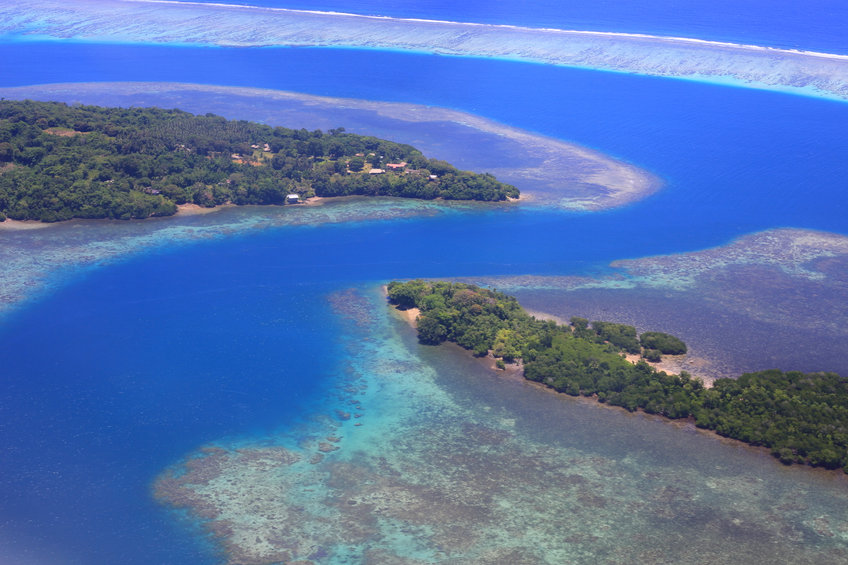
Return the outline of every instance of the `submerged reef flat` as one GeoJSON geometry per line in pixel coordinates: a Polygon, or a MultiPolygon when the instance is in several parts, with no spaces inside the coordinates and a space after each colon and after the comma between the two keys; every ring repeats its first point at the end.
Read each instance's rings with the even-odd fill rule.
{"type": "Polygon", "coordinates": [[[343,127],[348,131],[414,145],[427,156],[446,160],[463,169],[490,173],[522,190],[522,199],[535,206],[551,206],[573,210],[601,210],[624,205],[643,199],[660,188],[661,182],[648,172],[579,145],[539,135],[471,114],[448,109],[405,103],[378,102],[356,99],[323,97],[293,92],[253,88],[171,83],[117,82],[36,85],[0,89],[0,96],[13,99],[49,100],[110,106],[156,106],[164,108],[177,108],[197,114],[212,112],[231,119],[243,119],[292,128],[323,129],[343,127]]]}
{"type": "Polygon", "coordinates": [[[681,38],[618,33],[529,28],[512,26],[396,18],[249,6],[149,0],[64,2],[56,0],[26,0],[0,7],[0,34],[14,38],[55,39],[126,43],[156,43],[233,46],[306,46],[393,49],[461,56],[489,57],[722,83],[844,100],[848,99],[848,56],[681,38]]]}
{"type": "Polygon", "coordinates": [[[848,559],[845,478],[804,469],[781,467],[759,451],[743,449],[683,426],[663,424],[654,418],[615,411],[574,399],[554,396],[498,374],[454,347],[427,348],[416,343],[413,330],[385,306],[383,294],[374,288],[336,292],[329,301],[345,324],[346,357],[338,371],[338,384],[309,424],[284,435],[226,441],[202,448],[164,472],[153,486],[157,499],[200,523],[220,546],[226,563],[386,563],[409,564],[442,563],[502,564],[678,562],[699,563],[779,562],[784,563],[839,562],[848,559]]]}
{"type": "Polygon", "coordinates": [[[619,270],[613,275],[600,278],[543,276],[499,277],[467,281],[487,283],[516,296],[526,308],[567,319],[573,315],[632,324],[641,330],[665,330],[684,339],[691,352],[665,369],[675,372],[683,369],[706,380],[771,368],[807,371],[833,371],[847,376],[848,318],[844,305],[848,300],[848,236],[798,229],[776,229],[742,237],[726,246],[689,253],[616,261],[611,265],[619,270]]]}

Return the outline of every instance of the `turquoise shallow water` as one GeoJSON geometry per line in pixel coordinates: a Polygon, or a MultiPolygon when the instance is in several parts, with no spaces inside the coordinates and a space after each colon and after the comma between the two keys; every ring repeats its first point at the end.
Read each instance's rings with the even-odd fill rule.
{"type": "MultiPolygon", "coordinates": [[[[0,458],[0,560],[18,563],[214,563],[221,557],[192,519],[183,519],[153,501],[153,482],[161,472],[209,443],[225,450],[226,472],[250,472],[257,489],[292,485],[317,489],[317,494],[270,498],[277,517],[303,507],[317,526],[297,539],[319,541],[310,554],[318,562],[385,562],[393,554],[430,562],[453,557],[481,563],[696,561],[706,554],[715,562],[838,562],[846,560],[845,483],[840,477],[777,466],[769,457],[643,418],[566,402],[510,382],[492,382],[492,375],[461,353],[418,347],[409,329],[389,318],[374,288],[388,278],[536,274],[607,274],[610,260],[707,248],[754,231],[787,225],[846,233],[846,104],[682,82],[503,62],[346,50],[282,49],[241,50],[44,43],[0,45],[0,84],[6,86],[63,81],[137,80],[186,81],[287,89],[325,95],[411,102],[454,108],[599,149],[649,170],[667,183],[661,192],[639,204],[598,214],[384,202],[339,202],[280,221],[279,211],[229,210],[203,217],[139,224],[71,224],[36,233],[0,234],[4,259],[49,277],[41,295],[5,318],[0,329],[0,356],[3,360],[0,438],[10,457],[0,458]],[[271,445],[301,453],[302,461],[265,475],[239,449],[271,445]],[[340,434],[340,448],[313,465],[309,459],[330,434],[340,434]],[[331,517],[346,527],[363,526],[343,540],[320,530],[331,517]],[[483,502],[447,503],[463,492],[474,492],[483,502]],[[336,409],[361,410],[361,418],[340,419],[336,409]],[[485,554],[486,540],[495,540],[495,554],[485,554]],[[440,524],[457,524],[453,533],[438,529],[440,524]],[[478,525],[492,537],[473,537],[478,525]],[[359,292],[333,299],[350,286],[359,292]]],[[[214,499],[235,523],[255,524],[246,500],[236,491],[229,500],[214,499]]],[[[814,47],[813,34],[798,42],[787,34],[784,41],[814,47]]],[[[733,37],[758,38],[739,27],[733,37]]]]}
{"type": "Polygon", "coordinates": [[[457,348],[428,348],[416,344],[413,330],[382,307],[382,295],[374,288],[343,291],[330,300],[346,325],[341,383],[312,424],[262,441],[236,442],[197,452],[194,459],[158,484],[158,495],[181,507],[201,508],[210,532],[225,533],[237,562],[309,559],[319,563],[450,562],[491,563],[623,563],[644,561],[709,563],[832,562],[846,559],[845,480],[841,476],[776,465],[767,454],[723,443],[692,428],[552,395],[496,373],[457,348]]]}

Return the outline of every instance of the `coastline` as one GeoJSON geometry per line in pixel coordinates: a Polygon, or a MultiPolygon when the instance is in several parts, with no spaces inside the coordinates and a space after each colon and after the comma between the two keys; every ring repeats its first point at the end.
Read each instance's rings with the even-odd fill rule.
{"type": "Polygon", "coordinates": [[[226,208],[234,206],[233,204],[227,203],[210,207],[205,207],[191,203],[187,204],[177,205],[177,212],[171,217],[182,216],[204,215],[216,212],[226,208]]]}
{"type": "MultiPolygon", "coordinates": [[[[116,220],[109,218],[99,218],[93,219],[75,218],[53,222],[43,222],[36,220],[27,220],[23,221],[8,219],[0,223],[0,230],[15,231],[24,231],[44,229],[56,226],[66,225],[76,222],[91,222],[95,225],[100,222],[137,223],[152,220],[162,220],[210,215],[227,209],[245,207],[272,208],[308,208],[324,206],[329,201],[341,201],[359,198],[372,198],[364,195],[347,195],[343,196],[325,197],[314,196],[296,204],[276,205],[278,204],[260,205],[249,204],[242,206],[228,202],[210,207],[202,206],[192,203],[177,205],[177,212],[169,216],[150,216],[146,218],[135,218],[128,220],[116,220]]],[[[394,197],[379,196],[379,198],[397,198],[401,200],[411,200],[428,202],[428,200],[394,197]]],[[[447,202],[439,197],[429,201],[436,202],[447,202]]],[[[507,199],[516,203],[519,199],[507,199]]]]}
{"type": "Polygon", "coordinates": [[[640,332],[660,329],[681,337],[690,348],[683,360],[664,358],[677,364],[658,368],[674,373],[684,370],[706,382],[722,377],[730,377],[774,367],[805,372],[832,371],[848,376],[848,362],[838,353],[848,346],[848,318],[845,314],[845,266],[848,262],[848,237],[842,234],[793,228],[776,228],[734,238],[724,245],[696,251],[613,261],[613,273],[602,276],[523,276],[459,277],[457,281],[493,287],[516,296],[527,311],[539,318],[542,310],[558,316],[562,323],[573,314],[590,319],[602,319],[635,326],[640,332]]]}
{"type": "MultiPolygon", "coordinates": [[[[626,414],[673,426],[679,430],[694,432],[726,445],[744,449],[773,461],[775,464],[779,463],[769,448],[722,435],[713,430],[697,427],[692,416],[685,418],[669,418],[660,414],[652,414],[640,408],[630,411],[620,406],[614,406],[598,400],[597,395],[588,396],[578,395],[574,396],[563,393],[541,383],[524,378],[522,361],[506,364],[506,369],[499,369],[496,365],[496,360],[491,351],[484,357],[474,357],[475,361],[488,370],[499,380],[516,383],[562,400],[626,414]]],[[[657,370],[678,375],[679,371],[674,372],[674,368],[681,366],[687,355],[664,356],[664,361],[657,363],[646,362],[657,370]]],[[[414,330],[417,328],[417,317],[420,311],[416,308],[401,311],[395,306],[388,304],[398,317],[414,330]]],[[[829,476],[845,480],[845,472],[840,469],[831,469],[803,464],[797,464],[806,469],[829,476]]],[[[540,319],[554,321],[560,324],[567,323],[560,317],[542,312],[524,309],[527,313],[540,319]]],[[[460,355],[471,356],[469,351],[452,342],[447,341],[437,346],[451,348],[460,355]]],[[[715,378],[692,375],[702,381],[706,388],[712,388],[715,378]]],[[[627,361],[635,364],[641,358],[637,355],[626,354],[627,361]]],[[[382,286],[383,294],[386,295],[386,287],[382,286]]],[[[784,465],[784,467],[792,467],[796,465],[784,465]]]]}
{"type": "Polygon", "coordinates": [[[0,230],[13,231],[21,231],[41,229],[49,227],[54,224],[31,220],[21,221],[8,218],[0,223],[0,230]]]}
{"type": "Polygon", "coordinates": [[[357,133],[388,137],[394,141],[413,144],[426,155],[452,162],[462,169],[488,171],[502,181],[517,186],[521,191],[520,205],[551,207],[574,211],[601,211],[631,204],[648,197],[663,188],[663,181],[651,172],[579,144],[545,136],[458,110],[407,103],[320,96],[295,92],[246,87],[234,87],[178,83],[123,82],[62,83],[0,88],[0,96],[15,99],[55,100],[112,106],[147,105],[155,104],[164,107],[177,107],[196,114],[211,111],[225,114],[230,118],[269,121],[269,116],[280,116],[274,121],[287,126],[336,127],[340,124],[357,133]],[[451,136],[460,139],[470,134],[481,137],[473,150],[466,145],[448,143],[451,136]],[[481,149],[488,146],[497,147],[497,153],[516,155],[509,164],[481,149]],[[224,96],[231,100],[226,106],[211,106],[202,99],[224,96]],[[407,124],[421,124],[420,128],[410,129],[407,124]],[[445,126],[452,128],[446,136],[445,126]]]}
{"type": "Polygon", "coordinates": [[[420,313],[420,309],[416,308],[411,308],[404,310],[402,310],[395,308],[395,310],[398,314],[408,325],[414,329],[418,328],[417,327],[417,320],[420,313]]]}
{"type": "Polygon", "coordinates": [[[848,101],[848,56],[835,54],[714,41],[691,38],[628,33],[535,28],[517,26],[369,16],[340,13],[181,2],[159,2],[153,10],[150,2],[124,2],[108,1],[70,6],[56,0],[26,0],[0,10],[0,20],[11,23],[0,27],[0,35],[21,36],[16,24],[22,11],[35,23],[38,37],[66,40],[146,44],[175,44],[191,46],[258,47],[276,46],[369,48],[466,57],[481,57],[691,80],[848,101]]]}
{"type": "MultiPolygon", "coordinates": [[[[543,384],[525,379],[523,372],[523,365],[520,361],[505,364],[506,369],[501,369],[496,366],[497,360],[490,351],[485,357],[478,358],[485,366],[508,380],[520,381],[539,389],[557,395],[563,394],[543,384]]],[[[664,355],[663,361],[657,362],[644,361],[658,371],[663,371],[670,374],[678,374],[683,370],[688,370],[683,366],[688,356],[684,354],[676,356],[664,355]]],[[[413,329],[417,329],[417,320],[420,313],[420,308],[409,308],[404,310],[391,306],[395,313],[413,329]]],[[[551,320],[563,326],[569,323],[558,316],[524,308],[526,313],[540,320],[551,320]]],[[[706,388],[711,388],[715,380],[714,377],[691,374],[695,378],[700,379],[706,388]]],[[[626,360],[635,365],[641,358],[639,355],[626,354],[626,360]]],[[[451,341],[443,343],[455,347],[467,353],[469,353],[451,341]]],[[[386,295],[386,287],[382,286],[383,292],[386,295]]]]}
{"type": "Polygon", "coordinates": [[[836,516],[815,524],[821,536],[840,531],[843,475],[811,473],[811,468],[782,468],[765,451],[711,434],[709,438],[687,422],[673,422],[643,413],[613,412],[586,397],[559,399],[492,378],[473,360],[458,361],[468,353],[454,344],[422,364],[404,325],[379,299],[364,306],[350,290],[332,301],[338,315],[356,328],[345,340],[350,353],[343,372],[350,381],[329,397],[343,401],[341,411],[309,420],[321,429],[295,430],[294,438],[249,437],[232,442],[226,440],[196,448],[162,472],[153,484],[158,501],[196,520],[232,562],[324,562],[342,554],[348,561],[384,563],[453,561],[467,563],[542,563],[552,554],[557,562],[582,562],[596,547],[604,550],[624,535],[628,540],[615,562],[668,561],[695,562],[717,542],[734,545],[726,564],[734,563],[755,535],[769,551],[777,542],[810,543],[808,538],[793,534],[812,518],[836,516]],[[835,483],[837,496],[830,515],[814,504],[802,476],[835,483]],[[661,544],[670,531],[669,548],[685,552],[669,554],[665,548],[633,548],[632,543],[661,544]],[[773,512],[763,521],[763,509],[779,504],[790,506],[792,514],[773,512]],[[694,529],[704,534],[691,545],[678,542],[694,529]],[[408,534],[403,545],[396,544],[398,530],[408,534]]]}

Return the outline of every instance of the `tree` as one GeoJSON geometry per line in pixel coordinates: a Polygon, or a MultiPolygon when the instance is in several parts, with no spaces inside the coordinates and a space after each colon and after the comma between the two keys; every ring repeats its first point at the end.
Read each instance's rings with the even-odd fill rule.
{"type": "Polygon", "coordinates": [[[359,172],[363,170],[365,163],[364,158],[357,156],[353,157],[348,163],[348,167],[351,171],[355,172],[359,172]]]}
{"type": "Polygon", "coordinates": [[[420,280],[413,280],[405,283],[394,281],[387,286],[388,295],[390,302],[396,305],[402,310],[417,307],[420,300],[427,290],[427,284],[420,280]]]}
{"type": "Polygon", "coordinates": [[[8,142],[2,142],[0,145],[0,162],[7,162],[12,161],[14,151],[12,145],[8,142]]]}
{"type": "Polygon", "coordinates": [[[684,342],[678,338],[669,334],[660,332],[644,332],[639,338],[641,346],[646,349],[658,350],[662,354],[675,355],[686,354],[687,348],[684,342]]]}
{"type": "Polygon", "coordinates": [[[423,315],[419,317],[418,324],[418,338],[420,343],[430,345],[438,345],[445,341],[448,333],[447,330],[435,317],[423,315]]]}

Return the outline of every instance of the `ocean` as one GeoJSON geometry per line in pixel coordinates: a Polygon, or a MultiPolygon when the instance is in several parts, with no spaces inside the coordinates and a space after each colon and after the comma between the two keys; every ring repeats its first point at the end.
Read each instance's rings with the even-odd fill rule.
{"type": "MultiPolygon", "coordinates": [[[[408,0],[368,0],[353,4],[337,0],[325,0],[321,2],[266,0],[252,2],[236,1],[224,3],[280,8],[337,12],[405,18],[413,18],[523,26],[528,27],[603,31],[684,37],[794,49],[813,50],[831,53],[848,53],[848,47],[843,30],[848,17],[848,7],[835,0],[817,0],[803,4],[791,1],[738,0],[657,0],[646,3],[619,1],[570,0],[566,3],[550,0],[537,0],[531,4],[486,0],[475,0],[461,3],[445,2],[419,2],[408,0]]],[[[205,3],[220,3],[213,0],[199,0],[205,3]]]]}
{"type": "MultiPolygon", "coordinates": [[[[201,448],[214,445],[233,451],[278,444],[294,451],[330,427],[345,436],[339,458],[353,467],[370,469],[369,456],[390,457],[381,435],[406,447],[393,455],[404,468],[427,469],[443,453],[463,454],[488,466],[476,472],[497,474],[498,460],[489,451],[465,454],[461,435],[435,435],[440,414],[447,430],[495,430],[505,436],[513,460],[542,461],[534,472],[566,481],[551,469],[572,465],[586,485],[570,491],[559,511],[560,529],[574,530],[564,547],[532,517],[517,524],[548,557],[526,557],[527,562],[618,562],[636,559],[692,561],[686,550],[715,551],[715,562],[835,562],[846,555],[845,480],[806,469],[785,469],[766,456],[649,419],[570,402],[492,381],[487,370],[458,353],[417,346],[408,328],[390,317],[379,297],[379,285],[395,278],[505,275],[608,275],[610,261],[714,248],[743,235],[786,226],[848,235],[845,190],[848,176],[848,104],[718,85],[483,59],[470,59],[371,50],[197,48],[60,42],[0,43],[0,87],[54,82],[158,81],[269,88],[377,101],[399,101],[472,112],[507,125],[581,144],[650,171],[665,183],[659,192],[634,205],[596,213],[466,206],[423,214],[368,216],[369,202],[328,204],[327,218],[165,245],[138,246],[120,262],[49,272],[52,287],[1,320],[2,396],[0,396],[0,562],[28,564],[177,563],[191,565],[221,562],[220,547],[201,521],[154,501],[154,480],[201,448]],[[364,433],[347,422],[325,421],[353,398],[338,392],[358,382],[364,433]],[[360,205],[367,212],[355,221],[335,223],[331,214],[360,205]],[[594,513],[586,529],[560,515],[594,513]],[[356,325],[339,303],[366,312],[356,325]],[[684,544],[693,527],[703,534],[697,544],[684,544]],[[410,370],[400,376],[377,361],[410,370]],[[534,426],[541,417],[552,423],[543,431],[534,426]]],[[[798,11],[793,3],[658,2],[637,8],[630,3],[480,2],[459,5],[360,2],[354,8],[335,2],[285,6],[394,16],[662,34],[847,53],[841,26],[846,9],[834,2],[798,11]]],[[[318,563],[381,562],[377,549],[432,563],[441,557],[418,536],[375,534],[353,549],[326,545],[313,559],[318,563]]],[[[60,238],[97,239],[96,228],[88,222],[50,228],[57,235],[1,237],[35,256],[60,238]]],[[[327,498],[363,496],[335,467],[314,467],[333,479],[318,486],[305,470],[290,485],[310,485],[327,498]]],[[[506,515],[514,508],[558,508],[549,498],[531,499],[536,506],[520,506],[544,489],[528,480],[523,493],[499,491],[498,502],[506,515]]],[[[171,220],[190,231],[264,212],[226,210],[200,219],[171,220]]],[[[445,463],[460,469],[469,462],[456,455],[445,463]]],[[[137,228],[109,224],[117,235],[137,228]]]]}

